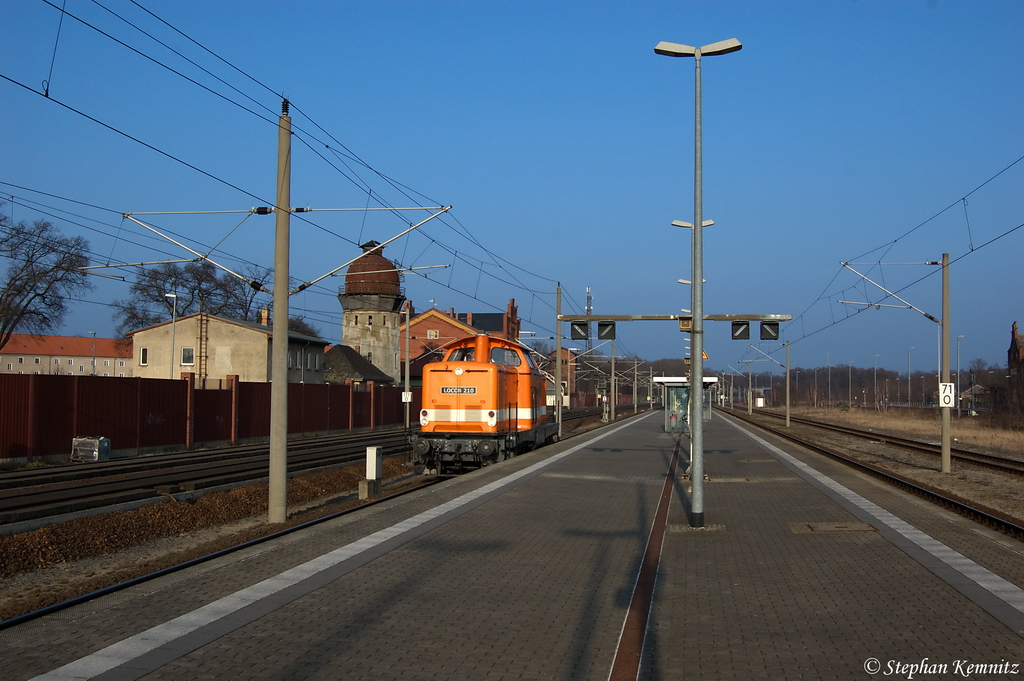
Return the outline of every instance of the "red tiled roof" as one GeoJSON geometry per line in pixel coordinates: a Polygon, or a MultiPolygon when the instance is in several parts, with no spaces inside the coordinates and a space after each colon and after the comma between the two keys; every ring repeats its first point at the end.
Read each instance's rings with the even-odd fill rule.
{"type": "MultiPolygon", "coordinates": [[[[39,336],[27,334],[12,334],[10,341],[0,350],[5,355],[39,355],[89,357],[93,354],[93,337],[39,336]]],[[[95,356],[103,357],[131,358],[133,354],[131,339],[110,339],[96,337],[95,342],[95,356]]]]}

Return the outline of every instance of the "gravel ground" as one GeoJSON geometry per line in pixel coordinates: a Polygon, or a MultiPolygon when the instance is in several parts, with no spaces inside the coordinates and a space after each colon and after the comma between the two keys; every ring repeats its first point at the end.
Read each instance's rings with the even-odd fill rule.
{"type": "MultiPolygon", "coordinates": [[[[1024,477],[1010,475],[954,461],[950,474],[940,473],[938,457],[914,452],[903,448],[851,436],[817,429],[793,422],[787,432],[798,438],[827,448],[845,452],[850,458],[897,475],[903,478],[955,496],[974,505],[982,510],[991,509],[1020,525],[1024,525],[1024,477]]],[[[780,420],[755,414],[753,420],[777,429],[780,425],[780,420]]],[[[1006,452],[985,451],[984,453],[1006,456],[1006,452]]],[[[895,432],[886,434],[902,435],[895,432]]]]}

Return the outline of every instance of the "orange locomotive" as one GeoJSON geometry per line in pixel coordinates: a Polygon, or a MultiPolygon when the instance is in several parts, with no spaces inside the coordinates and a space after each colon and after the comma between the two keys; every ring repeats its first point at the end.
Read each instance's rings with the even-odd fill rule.
{"type": "Polygon", "coordinates": [[[547,420],[545,380],[524,346],[508,340],[479,335],[458,341],[452,345],[445,360],[424,366],[422,388],[421,432],[413,438],[413,448],[417,458],[431,468],[478,466],[508,458],[554,440],[557,434],[557,425],[547,420]]]}

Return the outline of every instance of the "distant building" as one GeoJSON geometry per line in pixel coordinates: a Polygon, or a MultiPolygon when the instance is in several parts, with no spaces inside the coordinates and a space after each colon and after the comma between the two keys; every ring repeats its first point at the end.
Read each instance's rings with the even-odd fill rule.
{"type": "MultiPolygon", "coordinates": [[[[441,360],[450,344],[460,339],[485,333],[490,336],[519,341],[520,321],[518,317],[514,299],[510,299],[505,313],[456,313],[454,308],[444,311],[432,308],[420,314],[412,316],[409,325],[409,354],[412,359],[410,369],[411,385],[418,385],[424,364],[441,360]]],[[[399,329],[400,361],[405,362],[406,326],[403,320],[399,329]]]]}
{"type": "MultiPolygon", "coordinates": [[[[222,380],[231,375],[237,375],[242,382],[269,382],[271,377],[271,361],[273,341],[272,328],[269,324],[227,319],[207,314],[196,313],[152,326],[127,334],[133,339],[135,375],[146,378],[181,378],[181,374],[196,373],[197,384],[204,386],[209,380],[222,380]]],[[[287,377],[289,383],[324,383],[324,352],[327,342],[317,338],[289,331],[287,377]]],[[[261,321],[270,322],[265,316],[261,321]]]]}
{"type": "Polygon", "coordinates": [[[381,384],[391,384],[395,382],[392,378],[371,363],[353,348],[342,345],[337,345],[328,348],[325,354],[325,381],[330,384],[343,384],[350,382],[357,384],[364,384],[370,382],[381,384]]]}
{"type": "Polygon", "coordinates": [[[15,374],[90,375],[113,377],[129,377],[133,376],[132,345],[131,340],[85,337],[51,336],[40,336],[28,334],[13,334],[10,340],[0,351],[0,373],[15,374]]]}

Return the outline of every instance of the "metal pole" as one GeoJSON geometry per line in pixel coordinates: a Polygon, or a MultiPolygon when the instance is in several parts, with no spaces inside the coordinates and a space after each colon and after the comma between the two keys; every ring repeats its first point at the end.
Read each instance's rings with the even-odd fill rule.
{"type": "Polygon", "coordinates": [[[790,427],[791,423],[790,412],[790,343],[787,339],[786,346],[786,428],[790,427]]]}
{"type": "Polygon", "coordinates": [[[907,381],[908,391],[907,407],[910,408],[911,406],[911,396],[912,392],[911,381],[911,350],[915,348],[911,345],[908,349],[908,377],[907,381]]]}
{"type": "Polygon", "coordinates": [[[697,48],[695,55],[695,147],[694,174],[694,218],[692,230],[692,263],[691,308],[693,318],[691,336],[692,355],[691,412],[691,447],[692,451],[691,470],[691,515],[690,522],[692,527],[704,527],[704,506],[703,417],[703,313],[702,168],[702,100],[701,77],[701,52],[697,48]]]}
{"type": "Polygon", "coordinates": [[[634,414],[638,414],[638,359],[634,357],[634,367],[633,388],[633,392],[634,414]]]}
{"type": "Polygon", "coordinates": [[[616,418],[617,386],[615,371],[615,339],[611,338],[611,345],[610,382],[610,421],[614,422],[616,418]]]}
{"type": "MultiPolygon", "coordinates": [[[[407,394],[411,392],[410,383],[410,368],[411,364],[410,349],[410,323],[411,305],[409,301],[405,302],[405,349],[404,378],[404,390],[407,394]]],[[[410,402],[405,402],[404,405],[405,427],[407,431],[410,427],[410,402]]]]}
{"type": "MultiPolygon", "coordinates": [[[[941,382],[949,384],[950,378],[950,294],[949,271],[949,253],[944,253],[942,257],[942,305],[941,382]]],[[[950,406],[940,407],[941,415],[941,473],[951,473],[951,437],[950,406]]]]}
{"type": "Polygon", "coordinates": [[[747,400],[747,411],[748,415],[752,415],[753,397],[753,361],[750,361],[748,369],[748,377],[747,400]]]}
{"type": "Polygon", "coordinates": [[[288,347],[288,312],[290,233],[290,178],[291,122],[288,103],[286,99],[282,104],[282,114],[279,120],[275,242],[275,252],[272,338],[271,405],[268,518],[269,523],[284,523],[287,518],[287,443],[288,387],[287,365],[288,347]]]}
{"type": "Polygon", "coordinates": [[[956,397],[958,418],[962,417],[961,408],[961,395],[960,372],[960,339],[964,337],[962,334],[957,337],[957,358],[956,387],[957,394],[956,397]]]}
{"type": "Polygon", "coordinates": [[[555,419],[557,426],[557,434],[560,439],[562,432],[562,393],[561,389],[562,379],[562,348],[561,323],[559,320],[561,313],[561,287],[559,282],[556,288],[556,351],[555,380],[556,384],[555,389],[555,419]]]}

